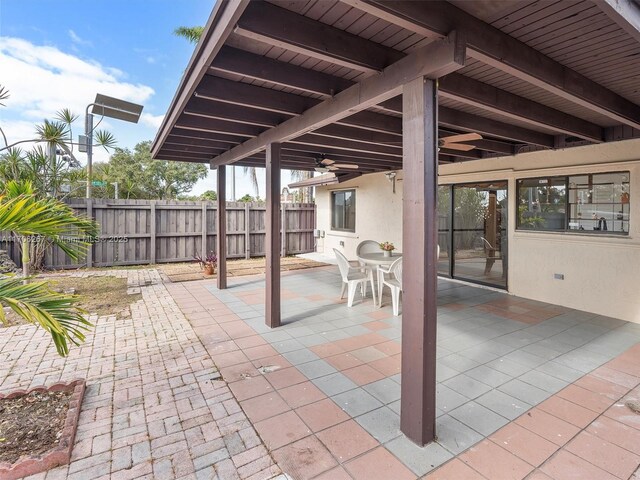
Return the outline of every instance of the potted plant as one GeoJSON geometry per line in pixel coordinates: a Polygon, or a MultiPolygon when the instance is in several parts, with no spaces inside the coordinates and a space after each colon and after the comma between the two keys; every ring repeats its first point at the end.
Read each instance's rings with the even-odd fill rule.
{"type": "Polygon", "coordinates": [[[202,268],[205,275],[213,275],[215,272],[215,267],[217,263],[217,255],[212,251],[207,254],[203,256],[196,254],[194,257],[195,261],[199,263],[201,268],[202,268]]]}
{"type": "Polygon", "coordinates": [[[393,243],[389,242],[383,242],[379,244],[380,248],[383,252],[385,257],[391,257],[392,255],[393,250],[395,250],[395,247],[393,243]]]}

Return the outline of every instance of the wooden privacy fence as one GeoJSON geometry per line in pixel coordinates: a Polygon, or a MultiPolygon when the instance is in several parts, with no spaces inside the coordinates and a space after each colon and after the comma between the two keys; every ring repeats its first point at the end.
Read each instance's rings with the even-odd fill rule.
{"type": "MultiPolygon", "coordinates": [[[[71,268],[83,266],[116,266],[191,261],[196,253],[216,251],[216,204],[212,202],[200,202],[157,200],[72,199],[67,203],[77,211],[96,220],[100,227],[100,235],[81,264],[75,263],[58,248],[52,248],[45,258],[45,266],[49,268],[71,268]]],[[[227,258],[245,258],[265,256],[265,217],[266,209],[264,204],[236,202],[227,202],[227,258]]],[[[285,232],[281,237],[281,255],[314,252],[315,204],[282,203],[281,220],[285,232]]],[[[7,250],[12,259],[20,266],[20,249],[17,241],[9,236],[0,234],[0,249],[7,250]]]]}

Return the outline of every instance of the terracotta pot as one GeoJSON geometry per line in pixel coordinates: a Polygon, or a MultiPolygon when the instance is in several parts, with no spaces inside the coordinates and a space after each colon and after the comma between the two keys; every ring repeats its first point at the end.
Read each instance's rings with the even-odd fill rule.
{"type": "Polygon", "coordinates": [[[203,270],[205,275],[214,275],[215,271],[215,266],[212,264],[209,264],[205,265],[203,270]]]}

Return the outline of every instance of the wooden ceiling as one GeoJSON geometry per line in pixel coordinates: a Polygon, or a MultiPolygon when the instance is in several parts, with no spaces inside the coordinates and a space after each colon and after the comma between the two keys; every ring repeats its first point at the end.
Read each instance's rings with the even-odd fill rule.
{"type": "MultiPolygon", "coordinates": [[[[614,0],[505,1],[501,0],[404,2],[370,0],[248,1],[218,1],[152,147],[153,158],[250,166],[264,166],[265,157],[260,141],[267,130],[277,134],[279,126],[366,79],[376,78],[381,71],[455,31],[466,40],[467,58],[463,67],[439,79],[439,120],[441,137],[462,132],[480,132],[483,138],[471,152],[440,151],[441,163],[517,154],[521,151],[640,137],[640,7],[631,0],[621,2],[614,0]]],[[[329,157],[341,163],[357,164],[361,173],[402,168],[402,102],[398,96],[341,119],[284,138],[282,168],[313,169],[318,158],[329,157]]]]}

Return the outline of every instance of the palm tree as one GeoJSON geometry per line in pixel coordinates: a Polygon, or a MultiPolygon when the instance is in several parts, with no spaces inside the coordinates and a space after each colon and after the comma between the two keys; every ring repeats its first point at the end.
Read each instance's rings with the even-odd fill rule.
{"type": "MultiPolygon", "coordinates": [[[[311,178],[313,177],[313,172],[309,171],[299,170],[291,170],[291,176],[292,180],[296,182],[311,178]]],[[[310,203],[312,199],[312,187],[303,187],[301,190],[301,203],[310,203]]]]}
{"type": "MultiPolygon", "coordinates": [[[[59,355],[66,356],[69,351],[69,342],[78,345],[85,340],[84,332],[92,326],[84,316],[85,312],[77,306],[77,297],[53,292],[45,281],[23,283],[22,279],[7,275],[0,275],[0,306],[9,308],[23,319],[44,329],[50,333],[59,355]]],[[[88,243],[68,241],[74,234],[87,235],[95,235],[97,231],[96,223],[88,219],[77,216],[73,210],[65,204],[53,198],[38,198],[32,194],[19,194],[14,197],[6,195],[0,196],[0,231],[10,231],[21,237],[37,235],[45,236],[73,258],[79,258],[88,243]]],[[[26,191],[26,187],[15,184],[9,187],[13,195],[21,189],[26,191]]],[[[4,309],[0,307],[0,321],[6,324],[7,320],[4,309]]]]}
{"type": "Polygon", "coordinates": [[[201,26],[188,27],[182,26],[175,29],[174,32],[175,35],[185,38],[192,43],[198,43],[198,42],[202,35],[204,28],[201,26]]]}

